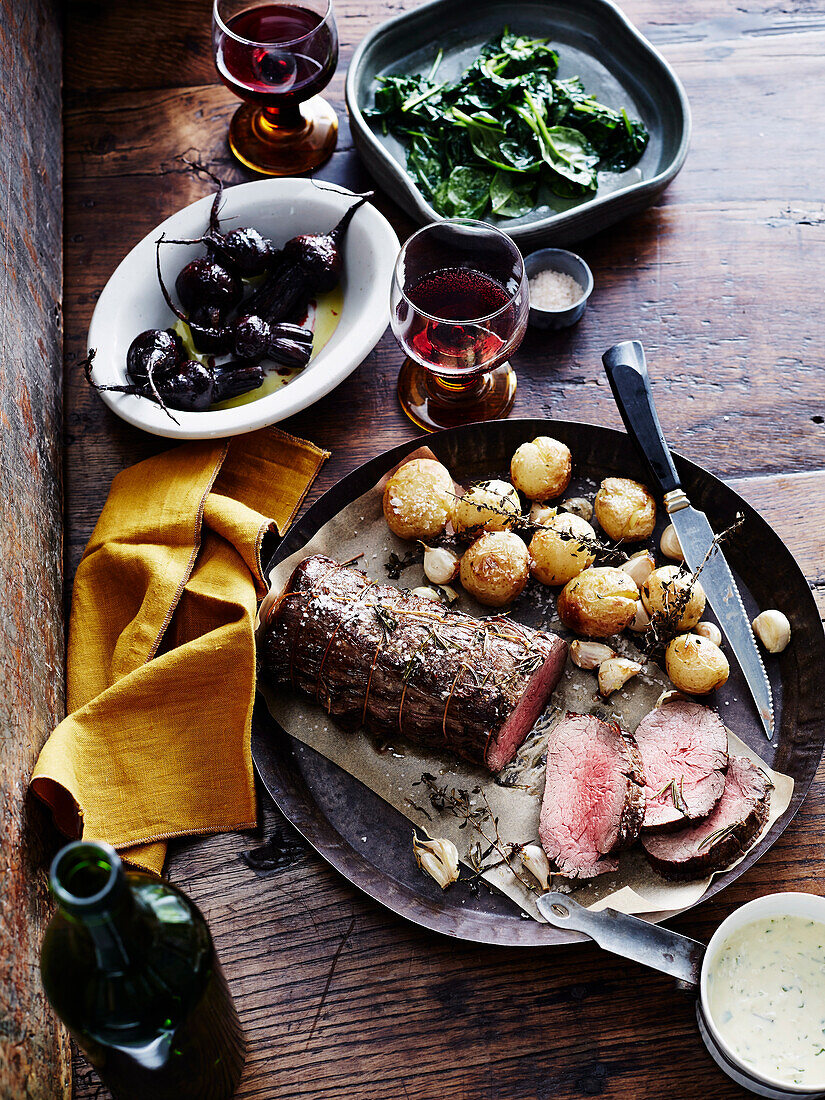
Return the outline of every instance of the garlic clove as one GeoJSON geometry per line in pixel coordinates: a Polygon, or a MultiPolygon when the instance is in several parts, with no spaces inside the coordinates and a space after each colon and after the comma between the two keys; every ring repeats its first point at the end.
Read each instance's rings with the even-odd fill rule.
{"type": "Polygon", "coordinates": [[[520,858],[523,866],[545,891],[551,889],[551,870],[548,858],[542,847],[538,844],[527,844],[521,849],[520,858]]]}
{"type": "Polygon", "coordinates": [[[660,541],[660,548],[662,553],[671,560],[680,561],[684,561],[684,555],[674,526],[670,524],[663,531],[660,541]]]}
{"type": "Polygon", "coordinates": [[[791,628],[789,620],[782,612],[774,609],[761,612],[753,621],[752,626],[757,636],[769,653],[780,653],[788,646],[791,636],[791,628]]]}
{"type": "Polygon", "coordinates": [[[707,638],[717,646],[721,646],[722,642],[722,632],[716,624],[709,622],[698,622],[692,632],[700,636],[707,638]]]}
{"type": "Polygon", "coordinates": [[[604,644],[595,641],[575,639],[570,645],[569,650],[572,661],[578,668],[590,670],[597,668],[601,663],[616,656],[616,651],[604,644]]]}
{"type": "Polygon", "coordinates": [[[460,566],[460,558],[450,550],[442,547],[430,547],[423,544],[424,548],[424,554],[423,567],[426,578],[434,584],[443,585],[449,584],[458,574],[460,566]]]}
{"type": "Polygon", "coordinates": [[[593,504],[585,498],[581,497],[575,497],[563,501],[560,506],[562,510],[576,515],[588,522],[592,520],[594,512],[593,504]]]}
{"type": "Polygon", "coordinates": [[[437,602],[442,602],[438,592],[434,588],[427,586],[420,586],[410,590],[411,594],[421,598],[437,602]]]}
{"type": "Polygon", "coordinates": [[[640,599],[636,606],[636,613],[634,619],[629,625],[628,629],[636,633],[641,633],[647,630],[652,619],[640,599]]]}
{"type": "Polygon", "coordinates": [[[691,697],[675,689],[664,690],[654,705],[654,708],[658,708],[668,703],[679,700],[692,701],[691,697]]]}
{"type": "Polygon", "coordinates": [[[440,586],[441,595],[443,600],[449,605],[455,602],[459,597],[459,594],[453,587],[448,584],[440,586]]]}
{"type": "Polygon", "coordinates": [[[612,657],[602,662],[599,666],[598,674],[599,692],[603,697],[607,697],[620,688],[631,678],[641,671],[642,665],[635,661],[621,657],[612,657]]]}
{"type": "Polygon", "coordinates": [[[621,570],[629,575],[635,582],[640,589],[655,568],[655,560],[650,552],[645,550],[636,553],[626,562],[620,566],[621,570]]]}
{"type": "Polygon", "coordinates": [[[529,515],[529,522],[534,525],[543,526],[548,524],[557,514],[558,509],[540,502],[534,502],[531,507],[529,515]]]}
{"type": "Polygon", "coordinates": [[[443,890],[459,878],[458,851],[453,842],[445,838],[427,838],[422,840],[413,829],[413,851],[417,862],[420,869],[431,876],[443,890]]]}

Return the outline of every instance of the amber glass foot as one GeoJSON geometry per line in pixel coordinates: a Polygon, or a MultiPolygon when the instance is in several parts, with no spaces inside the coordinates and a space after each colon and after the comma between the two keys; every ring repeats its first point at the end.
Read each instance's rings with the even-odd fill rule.
{"type": "Polygon", "coordinates": [[[325,161],[333,151],[337,142],[338,120],[335,111],[321,96],[315,96],[299,106],[280,109],[263,108],[250,104],[243,104],[234,115],[229,130],[229,144],[236,157],[245,165],[263,174],[274,176],[292,176],[311,170],[325,161]]]}
{"type": "Polygon", "coordinates": [[[507,362],[494,370],[462,383],[445,382],[407,357],[402,367],[398,379],[398,397],[403,410],[414,423],[428,431],[434,431],[467,423],[503,418],[509,413],[514,401],[517,381],[515,372],[507,362]]]}

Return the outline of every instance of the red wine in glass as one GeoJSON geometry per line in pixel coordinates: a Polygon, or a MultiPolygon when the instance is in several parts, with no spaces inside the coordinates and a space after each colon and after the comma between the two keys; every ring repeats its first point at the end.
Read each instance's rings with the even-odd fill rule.
{"type": "Polygon", "coordinates": [[[433,271],[405,290],[412,309],[402,300],[398,305],[399,334],[409,354],[423,364],[443,375],[492,370],[507,357],[507,341],[513,333],[516,321],[511,291],[491,276],[469,268],[456,267],[433,271]]]}
{"type": "Polygon", "coordinates": [[[265,3],[247,9],[227,20],[226,26],[232,35],[219,33],[216,43],[216,63],[218,71],[225,84],[239,97],[266,107],[286,107],[300,103],[320,92],[330,80],[337,62],[338,48],[334,25],[320,19],[318,13],[298,5],[265,3]]]}

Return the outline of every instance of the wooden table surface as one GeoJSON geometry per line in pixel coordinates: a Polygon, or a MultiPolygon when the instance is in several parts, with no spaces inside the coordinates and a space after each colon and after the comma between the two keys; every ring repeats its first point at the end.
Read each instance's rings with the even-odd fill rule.
{"type": "MultiPolygon", "coordinates": [[[[603,350],[621,338],[639,337],[648,349],[661,419],[673,447],[727,479],[768,518],[792,548],[819,596],[825,540],[825,376],[821,349],[825,168],[819,132],[825,88],[825,5],[820,0],[626,0],[626,13],[676,67],[691,100],[695,132],[686,167],[655,208],[579,246],[595,273],[596,289],[584,322],[566,334],[528,336],[515,359],[520,384],[513,415],[543,415],[620,426],[599,360],[603,350]]],[[[403,922],[364,897],[302,845],[286,869],[257,877],[240,856],[278,826],[277,813],[262,800],[261,828],[256,834],[219,836],[177,846],[168,873],[195,898],[209,919],[246,1028],[251,1048],[240,1097],[321,1100],[546,1100],[579,1096],[705,1098],[745,1096],[713,1066],[695,1031],[693,1003],[663,978],[584,946],[538,952],[483,948],[448,941],[403,922]]],[[[70,579],[116,472],[168,445],[118,421],[84,384],[78,365],[96,296],[123,255],[161,219],[208,190],[176,160],[182,153],[210,163],[229,183],[251,178],[230,158],[225,133],[237,101],[216,81],[209,45],[209,0],[71,0],[67,6],[65,114],[65,244],[67,575],[70,579]]],[[[283,426],[333,451],[312,492],[313,499],[363,460],[417,433],[397,407],[394,389],[401,356],[389,333],[346,384],[283,426]]],[[[824,893],[825,771],[821,773],[797,819],[767,856],[725,893],[672,925],[704,938],[734,906],[771,889],[801,888],[824,893]]],[[[318,175],[362,189],[370,183],[352,148],[343,103],[344,72],[354,47],[369,29],[417,0],[337,0],[342,60],[328,93],[342,117],[338,150],[318,175]]],[[[75,1096],[103,1096],[94,1074],[78,1059],[75,1096]]],[[[404,239],[412,227],[391,201],[376,199],[404,239]]]]}

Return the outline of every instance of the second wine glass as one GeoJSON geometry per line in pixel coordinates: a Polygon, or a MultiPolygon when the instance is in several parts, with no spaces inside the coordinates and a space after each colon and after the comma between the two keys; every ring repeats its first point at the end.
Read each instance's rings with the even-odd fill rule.
{"type": "Polygon", "coordinates": [[[246,0],[213,0],[213,44],[216,66],[222,81],[245,102],[231,120],[229,135],[230,147],[241,162],[264,174],[279,176],[292,175],[312,169],[330,156],[337,141],[338,119],[332,107],[318,94],[332,78],[338,59],[337,31],[331,0],[301,0],[297,2],[263,3],[246,0]]]}
{"type": "Polygon", "coordinates": [[[520,344],[527,326],[529,298],[523,259],[516,245],[506,234],[483,222],[467,219],[442,220],[418,231],[404,244],[396,265],[391,295],[391,323],[395,337],[408,357],[399,374],[398,393],[402,408],[415,423],[428,430],[505,416],[513,405],[517,378],[507,360],[520,344]]]}

